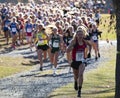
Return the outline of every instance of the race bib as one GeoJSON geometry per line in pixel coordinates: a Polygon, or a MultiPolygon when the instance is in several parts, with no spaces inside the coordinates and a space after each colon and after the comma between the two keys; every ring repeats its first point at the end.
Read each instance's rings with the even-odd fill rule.
{"type": "Polygon", "coordinates": [[[6,27],[8,27],[7,23],[5,26],[6,27]]]}
{"type": "Polygon", "coordinates": [[[71,41],[71,40],[69,40],[68,42],[70,45],[71,41]]]}
{"type": "Polygon", "coordinates": [[[79,51],[79,52],[76,53],[76,61],[83,61],[84,59],[84,52],[79,51]]]}
{"type": "Polygon", "coordinates": [[[16,32],[17,31],[16,28],[12,28],[12,32],[16,32]]]}
{"type": "Polygon", "coordinates": [[[44,41],[42,40],[40,41],[38,41],[38,43],[39,45],[44,43],[44,41]]]}
{"type": "Polygon", "coordinates": [[[92,36],[92,39],[94,40],[98,40],[96,35],[92,36]]]}
{"type": "Polygon", "coordinates": [[[52,46],[52,41],[51,40],[48,42],[50,46],[51,44],[52,46]]]}
{"type": "Polygon", "coordinates": [[[27,31],[28,33],[33,31],[32,30],[31,28],[27,28],[27,31]]]}
{"type": "Polygon", "coordinates": [[[59,42],[53,42],[53,46],[54,48],[58,48],[59,46],[59,42]]]}

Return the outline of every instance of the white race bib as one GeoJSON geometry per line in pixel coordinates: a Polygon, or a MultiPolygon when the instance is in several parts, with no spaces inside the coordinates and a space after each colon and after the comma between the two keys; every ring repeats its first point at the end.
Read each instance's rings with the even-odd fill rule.
{"type": "Polygon", "coordinates": [[[83,61],[84,59],[84,52],[79,51],[77,52],[76,53],[76,61],[83,61]]]}
{"type": "Polygon", "coordinates": [[[92,36],[92,39],[94,40],[98,40],[96,35],[92,36]]]}
{"type": "Polygon", "coordinates": [[[53,45],[54,48],[59,48],[59,42],[55,42],[54,40],[53,45]]]}
{"type": "Polygon", "coordinates": [[[39,45],[44,43],[44,41],[42,40],[40,41],[38,41],[38,43],[39,45]]]}
{"type": "Polygon", "coordinates": [[[12,28],[12,32],[16,32],[18,30],[16,28],[12,28]]]}
{"type": "Polygon", "coordinates": [[[48,43],[49,43],[50,46],[52,43],[51,39],[48,43]]]}
{"type": "Polygon", "coordinates": [[[7,23],[6,25],[5,23],[5,27],[8,27],[7,23]]]}
{"type": "Polygon", "coordinates": [[[29,33],[30,32],[31,34],[32,30],[31,28],[27,28],[27,32],[29,33]]]}
{"type": "Polygon", "coordinates": [[[71,40],[69,40],[68,42],[70,45],[71,41],[71,40]]]}

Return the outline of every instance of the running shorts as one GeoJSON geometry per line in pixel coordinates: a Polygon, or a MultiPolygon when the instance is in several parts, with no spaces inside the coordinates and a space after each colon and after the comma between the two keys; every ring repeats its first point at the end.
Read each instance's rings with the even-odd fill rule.
{"type": "Polygon", "coordinates": [[[59,48],[52,48],[51,51],[51,53],[54,53],[59,51],[59,48]]]}
{"type": "Polygon", "coordinates": [[[38,51],[40,49],[44,51],[45,51],[50,47],[46,44],[44,45],[38,45],[37,47],[38,51]]]}
{"type": "Polygon", "coordinates": [[[78,70],[80,65],[82,64],[82,61],[72,61],[71,66],[72,68],[78,70]]]}

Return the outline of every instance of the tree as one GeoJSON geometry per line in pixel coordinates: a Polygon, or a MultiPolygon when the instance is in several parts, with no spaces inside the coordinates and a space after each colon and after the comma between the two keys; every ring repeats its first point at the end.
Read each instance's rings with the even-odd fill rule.
{"type": "Polygon", "coordinates": [[[115,77],[116,75],[115,80],[116,84],[115,87],[115,98],[120,98],[120,4],[119,0],[113,0],[114,8],[115,8],[116,20],[116,25],[117,39],[117,48],[116,61],[116,72],[115,77]]]}

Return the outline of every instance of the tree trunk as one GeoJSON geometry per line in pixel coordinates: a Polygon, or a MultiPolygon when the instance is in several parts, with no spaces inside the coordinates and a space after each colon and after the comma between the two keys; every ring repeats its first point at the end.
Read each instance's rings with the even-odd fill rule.
{"type": "Polygon", "coordinates": [[[116,14],[116,27],[117,31],[116,29],[117,35],[117,49],[116,62],[116,75],[115,79],[116,83],[115,90],[115,98],[120,98],[120,4],[119,0],[113,0],[113,2],[116,14]]]}

